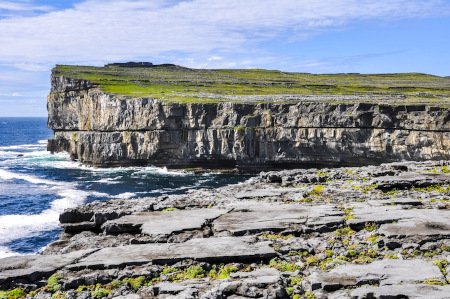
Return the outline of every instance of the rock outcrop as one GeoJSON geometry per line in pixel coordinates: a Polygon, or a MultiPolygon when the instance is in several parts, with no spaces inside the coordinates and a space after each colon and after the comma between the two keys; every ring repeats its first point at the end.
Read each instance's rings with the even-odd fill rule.
{"type": "Polygon", "coordinates": [[[54,137],[47,146],[53,152],[66,151],[83,163],[98,166],[137,165],[149,164],[172,167],[234,167],[251,170],[313,166],[350,166],[374,164],[404,160],[431,160],[450,159],[450,109],[440,105],[394,104],[378,99],[371,103],[359,101],[359,96],[322,95],[318,96],[286,96],[248,97],[241,101],[209,103],[193,102],[179,103],[148,98],[115,95],[103,91],[98,85],[86,80],[72,78],[54,72],[52,76],[52,89],[48,97],[49,127],[54,130],[54,137]]]}
{"type": "Polygon", "coordinates": [[[243,183],[212,189],[192,190],[184,194],[125,200],[98,201],[67,210],[59,218],[65,231],[56,242],[49,245],[41,254],[0,259],[0,297],[13,298],[19,291],[25,298],[133,298],[295,298],[299,299],[362,298],[450,298],[450,168],[447,162],[405,162],[357,168],[307,169],[266,172],[243,183]]]}

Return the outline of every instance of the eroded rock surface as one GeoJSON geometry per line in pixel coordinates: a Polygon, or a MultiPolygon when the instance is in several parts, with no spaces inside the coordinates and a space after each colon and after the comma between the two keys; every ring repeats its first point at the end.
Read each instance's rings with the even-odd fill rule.
{"type": "MultiPolygon", "coordinates": [[[[49,127],[54,130],[54,138],[49,141],[48,150],[69,152],[72,158],[87,164],[102,166],[150,164],[177,167],[201,166],[206,167],[238,168],[248,171],[259,171],[265,169],[313,166],[355,166],[407,160],[449,159],[450,141],[449,110],[445,105],[421,104],[412,104],[405,101],[395,105],[397,95],[356,95],[285,95],[229,97],[230,102],[205,103],[200,100],[186,103],[179,103],[148,98],[123,96],[106,93],[89,81],[63,76],[55,70],[52,76],[52,87],[48,100],[49,127]]],[[[227,98],[227,94],[220,94],[221,99],[227,98]]]]}
{"type": "Polygon", "coordinates": [[[60,219],[65,232],[40,255],[0,259],[0,280],[2,289],[21,288],[29,292],[28,297],[43,298],[62,296],[75,298],[225,298],[449,298],[450,246],[450,168],[446,161],[436,162],[407,162],[355,168],[292,170],[262,173],[244,183],[213,189],[191,190],[184,194],[123,201],[96,202],[65,211],[60,219]]]}
{"type": "Polygon", "coordinates": [[[247,237],[235,238],[224,237],[220,238],[196,238],[183,243],[149,244],[132,245],[104,248],[78,261],[79,262],[68,267],[72,269],[93,268],[119,268],[128,265],[139,265],[148,263],[161,264],[172,264],[184,260],[191,260],[220,263],[233,261],[242,262],[249,262],[257,260],[268,260],[276,255],[275,251],[269,246],[267,242],[256,242],[247,237]]]}
{"type": "Polygon", "coordinates": [[[175,211],[151,212],[138,213],[118,218],[118,219],[108,221],[101,227],[106,234],[133,233],[141,233],[152,236],[167,236],[179,232],[200,229],[220,216],[228,212],[230,210],[210,208],[212,209],[173,210],[175,211]]]}

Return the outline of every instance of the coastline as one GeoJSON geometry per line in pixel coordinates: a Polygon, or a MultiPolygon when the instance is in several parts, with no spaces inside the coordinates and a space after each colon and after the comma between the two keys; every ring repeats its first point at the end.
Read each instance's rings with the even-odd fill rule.
{"type": "Polygon", "coordinates": [[[403,162],[355,168],[311,169],[284,170],[262,173],[243,183],[218,188],[189,191],[185,194],[135,200],[114,200],[106,202],[95,202],[65,211],[59,218],[66,233],[56,242],[47,247],[42,255],[23,257],[19,263],[13,258],[2,260],[1,281],[2,288],[12,288],[26,284],[38,298],[60,294],[72,298],[82,298],[103,292],[101,297],[162,298],[167,295],[188,296],[232,295],[241,296],[257,295],[278,298],[312,295],[322,298],[340,295],[361,298],[371,293],[395,296],[402,294],[425,294],[443,299],[450,289],[446,272],[450,247],[449,207],[450,179],[448,161],[430,162],[403,162]],[[368,282],[366,274],[367,270],[373,274],[368,282]],[[53,270],[36,271],[38,266],[53,270]]]}

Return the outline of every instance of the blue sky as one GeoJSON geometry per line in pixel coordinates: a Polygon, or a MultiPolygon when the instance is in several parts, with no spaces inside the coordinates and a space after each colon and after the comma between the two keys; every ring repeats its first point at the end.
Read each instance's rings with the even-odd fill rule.
{"type": "Polygon", "coordinates": [[[46,116],[46,99],[50,86],[49,80],[51,68],[56,64],[74,64],[97,65],[119,61],[149,61],[157,63],[174,63],[190,67],[227,68],[265,68],[318,73],[350,72],[371,73],[402,72],[421,72],[450,77],[450,0],[430,0],[426,1],[410,0],[321,0],[194,0],[186,1],[164,0],[87,0],[80,1],[0,0],[0,116],[46,116]]]}

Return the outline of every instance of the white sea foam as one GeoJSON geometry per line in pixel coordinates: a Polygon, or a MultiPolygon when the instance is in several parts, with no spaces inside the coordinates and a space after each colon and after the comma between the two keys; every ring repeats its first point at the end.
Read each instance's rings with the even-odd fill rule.
{"type": "Polygon", "coordinates": [[[122,183],[119,180],[123,177],[121,176],[116,176],[118,177],[110,178],[103,178],[99,180],[92,181],[90,182],[97,183],[105,184],[109,185],[118,184],[122,183]]]}
{"type": "MultiPolygon", "coordinates": [[[[50,204],[50,208],[45,210],[38,214],[24,215],[17,214],[0,216],[0,245],[22,238],[28,237],[41,232],[51,230],[57,228],[59,223],[59,215],[66,209],[77,206],[83,203],[88,196],[108,196],[108,194],[95,192],[90,192],[76,189],[74,184],[54,182],[53,186],[49,188],[59,197],[50,204]]],[[[0,174],[2,173],[0,169],[0,174]]]]}
{"type": "Polygon", "coordinates": [[[133,175],[159,174],[177,176],[185,176],[189,174],[189,172],[182,170],[168,170],[167,167],[162,167],[149,166],[145,167],[130,167],[129,169],[134,171],[133,175]]]}
{"type": "Polygon", "coordinates": [[[135,193],[130,192],[126,192],[124,193],[119,194],[115,196],[114,197],[114,198],[121,199],[129,199],[137,196],[137,194],[135,193]]]}
{"type": "Polygon", "coordinates": [[[45,148],[45,145],[43,144],[39,144],[40,143],[36,144],[28,144],[16,145],[4,146],[0,146],[0,150],[23,150],[41,148],[45,148]]]}
{"type": "Polygon", "coordinates": [[[65,184],[63,183],[54,181],[46,179],[44,179],[34,176],[26,174],[12,172],[4,169],[0,169],[0,179],[3,180],[23,180],[33,184],[43,184],[48,185],[61,186],[65,184]]]}
{"type": "Polygon", "coordinates": [[[132,172],[137,175],[157,174],[173,176],[184,176],[189,174],[189,172],[181,170],[169,170],[165,167],[157,167],[153,166],[141,167],[121,167],[101,168],[83,165],[81,163],[71,160],[69,154],[65,153],[58,153],[52,154],[45,149],[47,140],[41,140],[36,144],[29,144],[5,146],[0,146],[0,158],[9,159],[6,161],[2,161],[0,165],[8,165],[27,164],[35,166],[59,169],[76,169],[93,172],[106,173],[132,172]]]}
{"type": "Polygon", "coordinates": [[[39,165],[45,167],[55,168],[62,169],[77,169],[97,173],[117,173],[130,172],[134,175],[160,174],[165,175],[180,176],[184,176],[189,174],[189,172],[183,171],[175,171],[169,170],[165,167],[156,167],[152,166],[142,167],[119,167],[101,168],[84,165],[80,163],[75,161],[71,161],[68,154],[62,153],[58,153],[56,157],[58,160],[39,161],[39,165]]]}
{"type": "MultiPolygon", "coordinates": [[[[65,209],[77,206],[85,202],[88,197],[112,197],[108,194],[79,190],[76,183],[61,182],[25,173],[17,172],[11,169],[33,169],[37,168],[54,169],[78,169],[83,171],[98,172],[100,177],[96,182],[107,184],[120,183],[121,173],[125,172],[129,175],[146,176],[150,174],[157,174],[167,176],[182,176],[190,174],[185,171],[173,171],[163,168],[150,166],[146,167],[130,167],[98,168],[86,166],[71,160],[67,153],[50,154],[45,148],[46,140],[41,140],[36,144],[29,144],[6,146],[0,147],[0,158],[5,160],[0,162],[0,181],[6,181],[21,180],[46,189],[57,195],[57,199],[50,203],[50,207],[38,214],[24,215],[17,214],[0,216],[0,258],[16,254],[4,246],[12,241],[28,237],[57,228],[59,224],[59,216],[65,209]],[[101,178],[103,174],[107,175],[112,173],[118,173],[113,177],[101,178]]],[[[138,193],[125,192],[113,197],[115,198],[126,199],[140,197],[138,193]]],[[[186,186],[177,189],[187,189],[190,187],[186,186]]],[[[174,189],[167,188],[168,193],[174,189]]]]}
{"type": "Polygon", "coordinates": [[[18,256],[22,254],[20,254],[12,251],[8,248],[3,246],[0,246],[0,259],[12,256],[18,256]]]}

